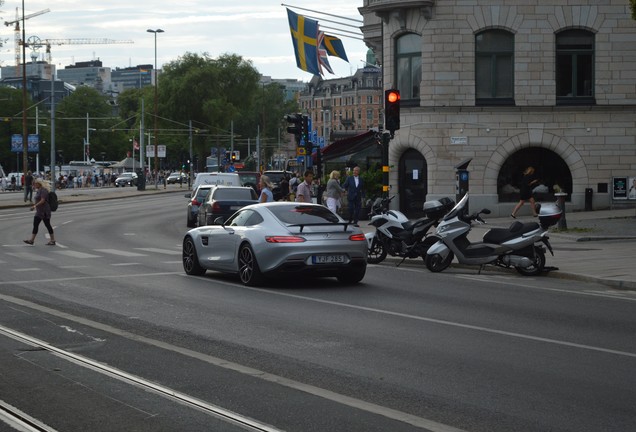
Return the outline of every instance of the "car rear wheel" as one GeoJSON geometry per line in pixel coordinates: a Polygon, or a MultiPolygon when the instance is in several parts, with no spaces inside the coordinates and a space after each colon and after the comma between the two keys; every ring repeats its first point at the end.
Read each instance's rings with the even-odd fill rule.
{"type": "Polygon", "coordinates": [[[199,262],[195,244],[194,245],[194,240],[190,237],[186,237],[183,244],[182,251],[182,258],[184,270],[186,274],[194,276],[200,276],[206,273],[206,269],[201,266],[199,262]]]}
{"type": "Polygon", "coordinates": [[[238,257],[239,271],[239,276],[242,283],[248,286],[256,286],[260,284],[263,278],[261,273],[254,253],[251,247],[246,244],[240,248],[238,257]]]}
{"type": "Polygon", "coordinates": [[[354,267],[340,273],[337,277],[338,281],[342,283],[349,284],[354,284],[360,282],[364,277],[366,273],[366,265],[362,266],[354,267]]]}

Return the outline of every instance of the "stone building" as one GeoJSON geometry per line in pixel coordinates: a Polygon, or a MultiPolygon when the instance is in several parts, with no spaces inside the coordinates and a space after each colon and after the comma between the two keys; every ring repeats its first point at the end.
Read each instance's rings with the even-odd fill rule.
{"type": "Polygon", "coordinates": [[[365,0],[360,10],[364,19],[363,32],[365,40],[382,63],[384,88],[398,88],[401,92],[401,127],[390,144],[389,156],[391,192],[400,194],[401,208],[413,194],[421,200],[456,195],[456,165],[469,160],[471,208],[488,207],[497,215],[508,215],[518,198],[517,190],[523,169],[532,164],[548,192],[539,198],[553,199],[552,193],[559,188],[568,193],[568,208],[584,209],[586,197],[596,209],[634,201],[616,201],[613,195],[613,177],[618,176],[636,177],[636,21],[632,20],[628,2],[624,0],[524,0],[365,0]]]}

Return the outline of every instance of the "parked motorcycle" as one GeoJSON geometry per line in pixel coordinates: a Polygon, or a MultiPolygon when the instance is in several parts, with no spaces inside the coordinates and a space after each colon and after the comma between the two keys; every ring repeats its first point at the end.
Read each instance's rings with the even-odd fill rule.
{"type": "Polygon", "coordinates": [[[461,264],[480,265],[480,273],[486,263],[508,268],[513,267],[522,275],[530,276],[540,274],[545,266],[545,247],[554,255],[549,241],[548,228],[556,224],[563,213],[557,204],[537,204],[539,216],[539,223],[535,222],[523,223],[519,221],[513,222],[509,228],[493,228],[486,232],[482,242],[471,243],[467,238],[473,221],[485,223],[480,214],[490,214],[490,210],[485,209],[469,215],[467,208],[469,197],[467,193],[438,225],[435,234],[440,240],[428,249],[425,259],[426,267],[433,272],[440,272],[448,268],[455,255],[461,264]]]}
{"type": "Polygon", "coordinates": [[[447,213],[455,203],[448,198],[424,202],[423,208],[426,217],[411,221],[401,212],[389,209],[390,203],[394,197],[377,198],[373,204],[369,215],[371,220],[370,224],[376,228],[375,232],[365,233],[369,246],[367,262],[373,264],[381,263],[389,255],[404,258],[396,266],[400,265],[408,258],[424,258],[428,248],[436,242],[437,238],[427,236],[429,229],[438,224],[443,215],[447,213]]]}

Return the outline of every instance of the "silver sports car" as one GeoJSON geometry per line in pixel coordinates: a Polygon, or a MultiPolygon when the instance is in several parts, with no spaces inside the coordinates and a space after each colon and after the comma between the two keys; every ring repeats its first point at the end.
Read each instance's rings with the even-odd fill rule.
{"type": "Polygon", "coordinates": [[[363,279],[366,271],[367,243],[360,228],[346,222],[322,205],[290,202],[272,202],[246,206],[234,214],[222,225],[212,225],[195,228],[187,232],[183,241],[182,255],[184,269],[187,275],[202,275],[208,270],[238,274],[242,283],[251,286],[259,285],[265,277],[277,275],[307,275],[319,277],[336,277],[342,283],[357,283],[363,279]]]}

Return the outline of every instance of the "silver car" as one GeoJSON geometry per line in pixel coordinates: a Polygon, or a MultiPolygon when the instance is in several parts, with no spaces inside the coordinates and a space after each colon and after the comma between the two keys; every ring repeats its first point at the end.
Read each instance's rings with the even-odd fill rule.
{"type": "Polygon", "coordinates": [[[246,206],[234,214],[222,225],[212,225],[195,228],[187,232],[183,240],[182,255],[184,269],[187,275],[202,275],[208,270],[237,274],[243,284],[251,286],[260,285],[267,276],[281,275],[328,277],[336,277],[342,283],[356,283],[361,281],[366,274],[367,244],[364,235],[360,228],[346,222],[322,205],[290,202],[272,202],[246,206]]]}

